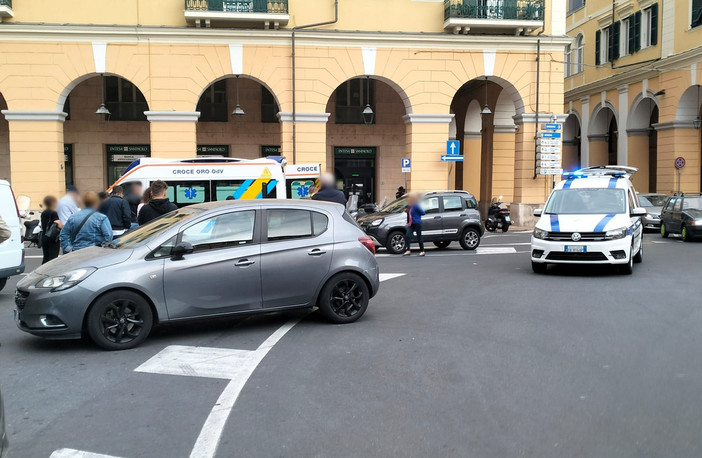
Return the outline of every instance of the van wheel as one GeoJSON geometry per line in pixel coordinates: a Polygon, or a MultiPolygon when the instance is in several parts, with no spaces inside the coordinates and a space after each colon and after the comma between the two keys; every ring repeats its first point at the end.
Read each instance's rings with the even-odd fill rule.
{"type": "Polygon", "coordinates": [[[444,249],[448,247],[449,246],[451,242],[449,241],[436,241],[438,242],[433,242],[433,243],[436,247],[440,249],[444,249]]]}
{"type": "Polygon", "coordinates": [[[532,261],[531,263],[533,272],[539,274],[543,274],[547,273],[548,265],[545,263],[539,263],[532,261]]]}
{"type": "Polygon", "coordinates": [[[7,278],[4,278],[0,279],[0,291],[5,287],[7,282],[7,278]]]}
{"type": "Polygon", "coordinates": [[[639,252],[634,255],[634,260],[633,258],[634,263],[642,263],[643,261],[643,254],[644,248],[643,239],[642,237],[639,252]]]}
{"type": "Polygon", "coordinates": [[[354,322],[360,318],[365,312],[368,306],[370,295],[368,286],[360,276],[354,273],[348,272],[344,272],[334,276],[326,283],[321,292],[319,297],[318,304],[319,309],[326,319],[333,323],[340,324],[345,324],[354,322]]]}
{"type": "Polygon", "coordinates": [[[135,347],[146,339],[151,329],[153,322],[153,316],[150,306],[142,296],[132,291],[118,290],[108,293],[99,298],[88,313],[87,330],[92,340],[99,346],[107,350],[123,350],[135,347]]]}
{"type": "Polygon", "coordinates": [[[468,250],[475,250],[479,246],[480,242],[480,234],[476,229],[469,227],[464,230],[460,238],[460,243],[463,249],[468,250]]]}
{"type": "Polygon", "coordinates": [[[406,248],[406,238],[404,233],[400,231],[394,231],[389,234],[386,244],[386,248],[390,253],[395,254],[401,254],[405,252],[406,248]]]}
{"type": "Polygon", "coordinates": [[[624,275],[631,275],[633,272],[634,255],[633,248],[633,244],[630,249],[630,255],[627,264],[621,266],[620,268],[620,272],[624,275]]]}

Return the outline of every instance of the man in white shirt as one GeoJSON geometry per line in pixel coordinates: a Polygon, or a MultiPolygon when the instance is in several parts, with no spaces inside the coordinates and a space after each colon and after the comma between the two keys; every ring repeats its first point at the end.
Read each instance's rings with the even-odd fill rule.
{"type": "Polygon", "coordinates": [[[56,211],[62,224],[65,224],[70,216],[79,211],[78,203],[80,202],[80,198],[78,190],[75,186],[68,186],[67,189],[66,195],[59,200],[56,211]]]}

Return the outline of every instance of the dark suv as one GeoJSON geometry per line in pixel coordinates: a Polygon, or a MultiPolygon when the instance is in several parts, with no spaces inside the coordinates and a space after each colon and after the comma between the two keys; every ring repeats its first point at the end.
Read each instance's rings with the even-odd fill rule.
{"type": "Polygon", "coordinates": [[[677,196],[669,197],[662,210],[660,218],[661,222],[661,235],[666,238],[671,233],[679,233],[684,241],[688,241],[698,237],[702,237],[702,195],[698,194],[685,194],[677,196]]]}
{"type": "MultiPolygon", "coordinates": [[[[426,242],[432,242],[439,248],[446,248],[452,241],[458,241],[465,250],[474,250],[479,246],[484,230],[481,224],[476,199],[469,193],[465,191],[425,192],[420,199],[419,204],[425,210],[426,214],[422,219],[422,229],[423,237],[426,242]]],[[[394,254],[402,254],[406,249],[406,239],[407,216],[405,212],[407,205],[407,195],[392,202],[378,212],[360,217],[358,221],[364,231],[379,245],[383,246],[390,252],[394,254]]]]}

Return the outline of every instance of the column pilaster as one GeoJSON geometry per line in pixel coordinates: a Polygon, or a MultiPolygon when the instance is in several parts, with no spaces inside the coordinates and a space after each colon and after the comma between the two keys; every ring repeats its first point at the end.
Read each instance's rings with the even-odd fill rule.
{"type": "Polygon", "coordinates": [[[410,114],[404,116],[406,127],[406,139],[407,151],[412,161],[412,170],[408,178],[408,186],[410,191],[447,189],[449,181],[449,163],[441,161],[441,155],[446,154],[446,143],[449,137],[449,129],[450,123],[454,116],[453,114],[410,114]]]}
{"type": "Polygon", "coordinates": [[[291,164],[294,162],[299,164],[306,163],[320,163],[322,172],[327,170],[327,124],[330,114],[328,113],[296,113],[296,149],[295,158],[293,158],[293,118],[292,113],[282,112],[278,114],[281,124],[281,141],[282,153],[291,164]]]}
{"type": "Polygon", "coordinates": [[[170,158],[183,159],[196,157],[197,131],[197,121],[200,116],[199,112],[165,111],[146,111],[145,115],[150,123],[151,156],[157,158],[170,158]]]}

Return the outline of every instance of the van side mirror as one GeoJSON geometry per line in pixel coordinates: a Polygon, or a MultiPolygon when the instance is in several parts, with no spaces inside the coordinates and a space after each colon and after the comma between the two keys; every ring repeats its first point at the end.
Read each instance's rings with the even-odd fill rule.
{"type": "Polygon", "coordinates": [[[176,245],[172,250],[171,255],[171,259],[174,261],[182,260],[185,254],[193,254],[194,250],[193,246],[187,242],[181,242],[176,245]]]}
{"type": "Polygon", "coordinates": [[[533,214],[533,216],[537,217],[541,217],[543,213],[543,209],[534,209],[533,214]]]}
{"type": "Polygon", "coordinates": [[[633,217],[640,217],[646,215],[647,212],[646,212],[645,208],[640,207],[636,207],[631,210],[631,212],[630,216],[633,217]]]}

